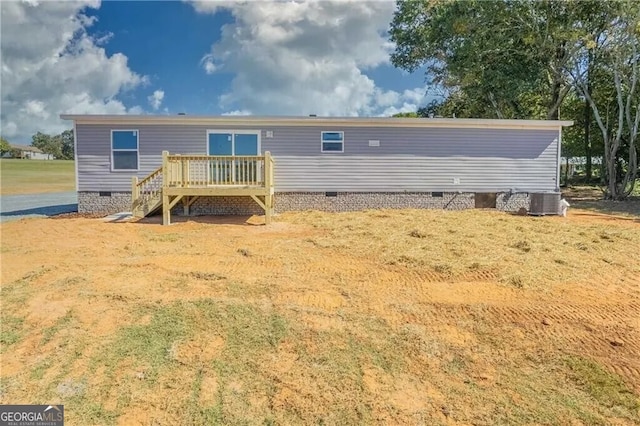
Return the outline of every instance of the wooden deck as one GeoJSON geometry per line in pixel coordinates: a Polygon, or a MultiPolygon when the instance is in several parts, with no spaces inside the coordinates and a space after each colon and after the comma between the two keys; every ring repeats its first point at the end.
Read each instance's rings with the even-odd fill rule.
{"type": "Polygon", "coordinates": [[[171,154],[164,150],[162,166],[140,181],[136,176],[132,180],[132,211],[135,217],[143,217],[161,208],[163,213],[163,224],[168,225],[171,221],[171,210],[181,201],[185,215],[189,215],[189,208],[197,198],[205,196],[244,196],[251,197],[265,212],[265,223],[270,224],[273,211],[273,196],[274,192],[273,177],[274,160],[268,151],[262,156],[220,156],[171,154]]]}

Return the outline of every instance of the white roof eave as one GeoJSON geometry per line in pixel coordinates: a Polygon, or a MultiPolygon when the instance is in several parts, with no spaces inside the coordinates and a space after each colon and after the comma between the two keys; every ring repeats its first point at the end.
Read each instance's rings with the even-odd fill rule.
{"type": "Polygon", "coordinates": [[[456,128],[484,128],[507,129],[556,129],[573,125],[573,121],[547,120],[520,120],[486,119],[438,118],[357,117],[294,117],[276,116],[272,117],[256,116],[199,116],[179,115],[175,116],[165,115],[89,115],[63,114],[59,117],[65,120],[73,120],[79,124],[113,124],[117,125],[132,124],[142,125],[147,124],[172,125],[178,124],[187,125],[202,125],[231,126],[235,125],[254,126],[314,126],[375,127],[406,127],[429,128],[437,127],[456,128]]]}

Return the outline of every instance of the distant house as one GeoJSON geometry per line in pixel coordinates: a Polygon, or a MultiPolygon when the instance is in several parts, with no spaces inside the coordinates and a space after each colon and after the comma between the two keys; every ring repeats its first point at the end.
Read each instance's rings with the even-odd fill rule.
{"type": "MultiPolygon", "coordinates": [[[[569,176],[575,176],[573,175],[584,173],[586,169],[587,161],[587,157],[562,157],[560,165],[561,169],[561,174],[563,177],[566,173],[569,176]]],[[[594,169],[600,167],[602,164],[602,157],[596,156],[591,158],[591,163],[594,169]]]]}
{"type": "Polygon", "coordinates": [[[38,148],[31,146],[14,144],[10,144],[13,151],[5,154],[4,157],[13,158],[27,159],[40,160],[52,160],[53,156],[50,154],[43,153],[43,151],[38,148]]]}
{"type": "Polygon", "coordinates": [[[300,117],[238,117],[111,115],[62,115],[63,119],[74,120],[76,132],[76,158],[79,212],[104,212],[133,211],[143,215],[162,208],[167,224],[171,212],[187,214],[254,214],[260,211],[316,210],[341,211],[377,208],[428,208],[459,209],[479,207],[511,211],[529,207],[531,193],[559,193],[559,173],[561,128],[573,124],[567,121],[502,120],[425,118],[300,117]]]}

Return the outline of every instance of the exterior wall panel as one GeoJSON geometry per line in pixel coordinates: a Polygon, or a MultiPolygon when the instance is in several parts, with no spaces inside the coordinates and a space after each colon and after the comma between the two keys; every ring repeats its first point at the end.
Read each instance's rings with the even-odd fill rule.
{"type": "MultiPolygon", "coordinates": [[[[556,190],[558,130],[493,129],[352,127],[327,126],[291,127],[263,126],[259,129],[254,126],[233,126],[237,130],[261,130],[261,149],[272,153],[276,162],[275,173],[276,192],[320,192],[324,191],[367,192],[437,191],[492,192],[513,190],[527,192],[556,190]],[[344,153],[321,153],[321,131],[344,131],[344,153]],[[369,146],[369,140],[379,141],[379,146],[369,146]]],[[[161,152],[166,149],[172,153],[193,154],[206,154],[206,130],[225,129],[229,126],[201,125],[124,125],[120,127],[111,125],[77,123],[78,191],[130,191],[131,177],[135,174],[141,179],[161,165],[161,152]],[[110,131],[118,128],[139,130],[140,171],[136,172],[110,171],[110,131]]]]}

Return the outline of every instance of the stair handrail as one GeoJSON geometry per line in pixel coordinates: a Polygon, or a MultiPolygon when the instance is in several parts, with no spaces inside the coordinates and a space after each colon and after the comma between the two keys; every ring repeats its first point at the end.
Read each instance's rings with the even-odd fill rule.
{"type": "Polygon", "coordinates": [[[141,207],[146,203],[161,195],[162,191],[162,186],[163,170],[161,166],[139,181],[136,175],[132,177],[132,210],[136,210],[141,207]]]}

